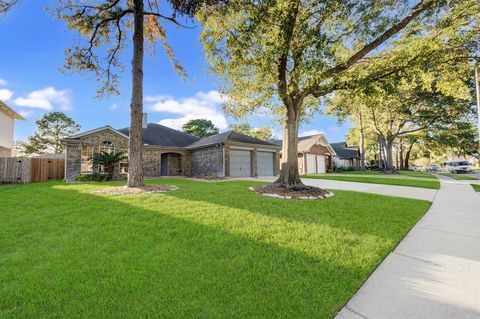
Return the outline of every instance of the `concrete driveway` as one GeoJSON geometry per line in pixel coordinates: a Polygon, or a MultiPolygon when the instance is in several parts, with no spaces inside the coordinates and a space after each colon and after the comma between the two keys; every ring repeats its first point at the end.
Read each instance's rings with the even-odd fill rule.
{"type": "MultiPolygon", "coordinates": [[[[302,178],[302,180],[306,185],[315,186],[328,189],[348,190],[362,192],[384,195],[417,199],[432,201],[438,190],[432,189],[421,188],[389,185],[385,185],[365,183],[351,182],[331,180],[312,179],[302,178]]],[[[242,178],[245,180],[273,182],[276,178],[274,177],[262,177],[258,178],[242,178]]]]}
{"type": "Polygon", "coordinates": [[[439,176],[442,183],[431,208],[426,214],[414,227],[400,244],[380,265],[336,317],[338,319],[423,319],[428,318],[437,319],[458,318],[467,319],[480,318],[480,197],[466,181],[456,181],[444,176],[439,176]]]}

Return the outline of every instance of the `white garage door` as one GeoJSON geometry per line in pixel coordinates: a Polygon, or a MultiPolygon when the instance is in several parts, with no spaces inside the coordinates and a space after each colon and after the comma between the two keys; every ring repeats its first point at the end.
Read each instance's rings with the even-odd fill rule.
{"type": "Polygon", "coordinates": [[[319,155],[317,155],[317,167],[318,173],[326,173],[325,156],[319,155]]]}
{"type": "Polygon", "coordinates": [[[257,175],[260,176],[273,176],[274,174],[274,153],[270,152],[257,152],[257,175]]]}
{"type": "Polygon", "coordinates": [[[316,156],[311,154],[306,154],[307,164],[307,173],[311,174],[315,174],[316,172],[316,156]]]}
{"type": "Polygon", "coordinates": [[[251,152],[243,150],[230,150],[230,177],[251,177],[251,152]]]}

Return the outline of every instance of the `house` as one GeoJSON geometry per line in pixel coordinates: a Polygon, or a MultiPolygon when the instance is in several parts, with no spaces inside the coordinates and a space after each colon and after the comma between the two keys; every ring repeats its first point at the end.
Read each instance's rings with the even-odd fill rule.
{"type": "Polygon", "coordinates": [[[349,167],[360,168],[360,152],[358,146],[348,146],[346,142],[339,142],[337,143],[331,143],[331,145],[337,155],[333,157],[334,167],[342,167],[344,168],[349,167]]]}
{"type": "MultiPolygon", "coordinates": [[[[143,134],[144,147],[143,152],[143,171],[145,177],[176,176],[206,176],[229,177],[250,177],[278,175],[278,153],[281,148],[272,143],[231,131],[203,138],[199,138],[186,133],[157,124],[147,123],[144,115],[143,134]]],[[[102,169],[92,166],[92,157],[94,153],[128,151],[129,133],[129,128],[115,129],[109,126],[106,126],[76,134],[64,139],[66,163],[66,180],[71,181],[81,174],[90,174],[102,169]]],[[[116,166],[115,174],[126,174],[128,170],[128,163],[127,159],[116,166]]]]}
{"type": "Polygon", "coordinates": [[[12,155],[13,144],[14,128],[14,120],[25,120],[21,115],[16,112],[2,101],[0,101],[0,157],[11,157],[12,155]]]}
{"type": "MultiPolygon", "coordinates": [[[[323,134],[317,134],[309,136],[299,137],[298,142],[298,166],[300,174],[313,174],[331,172],[333,168],[332,163],[332,158],[336,155],[334,149],[332,148],[323,134]]],[[[270,140],[281,147],[282,144],[282,140],[270,140]]]]}

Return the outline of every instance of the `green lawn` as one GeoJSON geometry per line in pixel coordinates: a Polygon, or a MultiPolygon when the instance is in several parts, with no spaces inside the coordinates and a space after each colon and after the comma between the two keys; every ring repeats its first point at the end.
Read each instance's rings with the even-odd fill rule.
{"type": "Polygon", "coordinates": [[[480,192],[480,184],[471,184],[471,185],[474,189],[475,191],[480,192]]]}
{"type": "Polygon", "coordinates": [[[53,182],[0,187],[0,297],[0,318],[7,318],[322,318],[331,318],[352,296],[366,278],[397,244],[430,206],[430,202],[335,190],[334,198],[317,201],[287,201],[259,196],[248,190],[248,186],[260,184],[248,181],[208,183],[181,179],[148,181],[176,185],[180,188],[170,193],[120,196],[91,194],[91,190],[105,187],[109,184],[68,184],[53,182]]]}
{"type": "Polygon", "coordinates": [[[439,174],[445,176],[450,177],[456,180],[478,180],[478,178],[469,176],[467,175],[461,174],[445,173],[441,173],[439,174]]]}
{"type": "Polygon", "coordinates": [[[440,189],[440,182],[437,180],[431,180],[412,178],[402,178],[397,176],[391,175],[392,176],[384,175],[379,177],[367,176],[357,176],[322,174],[309,174],[301,176],[304,178],[310,178],[319,179],[334,180],[354,182],[369,183],[390,185],[405,186],[436,189],[440,189]]]}
{"type": "MultiPolygon", "coordinates": [[[[403,176],[422,178],[436,179],[438,178],[434,175],[426,172],[417,171],[413,171],[401,170],[396,174],[386,175],[389,177],[405,177],[403,176]]],[[[341,174],[352,175],[367,175],[382,176],[386,176],[385,172],[379,171],[373,171],[367,170],[365,171],[347,171],[341,172],[341,174]]]]}

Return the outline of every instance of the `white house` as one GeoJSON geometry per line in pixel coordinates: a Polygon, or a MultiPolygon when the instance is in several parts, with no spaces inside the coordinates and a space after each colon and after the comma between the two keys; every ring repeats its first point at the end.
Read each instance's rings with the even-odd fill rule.
{"type": "Polygon", "coordinates": [[[9,107],[4,102],[0,101],[0,157],[11,157],[12,155],[13,142],[14,130],[14,120],[25,120],[22,116],[9,107]]]}

